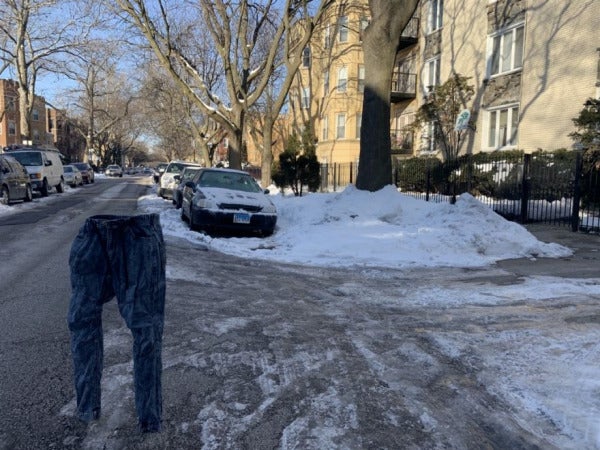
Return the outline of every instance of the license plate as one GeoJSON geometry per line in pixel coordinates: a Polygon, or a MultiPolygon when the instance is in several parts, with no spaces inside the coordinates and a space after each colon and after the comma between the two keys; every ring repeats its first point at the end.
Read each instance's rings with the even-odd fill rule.
{"type": "Polygon", "coordinates": [[[233,223],[245,224],[249,224],[250,222],[250,215],[246,213],[234,213],[233,219],[233,223]]]}

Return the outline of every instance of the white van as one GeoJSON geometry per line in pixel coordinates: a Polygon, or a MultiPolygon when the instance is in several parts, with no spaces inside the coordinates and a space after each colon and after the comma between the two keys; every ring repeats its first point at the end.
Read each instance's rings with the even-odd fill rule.
{"type": "Polygon", "coordinates": [[[13,150],[5,150],[25,167],[28,172],[33,190],[38,191],[43,196],[47,196],[53,186],[59,194],[64,191],[64,171],[59,151],[34,148],[20,148],[13,150]]]}

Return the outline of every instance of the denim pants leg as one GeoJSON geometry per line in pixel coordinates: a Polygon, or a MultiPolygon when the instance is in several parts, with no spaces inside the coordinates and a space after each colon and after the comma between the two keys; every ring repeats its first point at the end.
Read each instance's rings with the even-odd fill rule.
{"type": "Polygon", "coordinates": [[[162,409],[161,384],[162,359],[161,354],[164,319],[166,252],[158,214],[149,214],[134,216],[93,216],[88,219],[73,242],[69,261],[71,272],[72,295],[69,310],[68,318],[74,367],[74,378],[77,395],[77,414],[80,419],[87,421],[100,417],[101,376],[103,351],[102,332],[102,305],[116,296],[120,312],[133,336],[134,381],[136,410],[141,431],[160,431],[162,409]]]}

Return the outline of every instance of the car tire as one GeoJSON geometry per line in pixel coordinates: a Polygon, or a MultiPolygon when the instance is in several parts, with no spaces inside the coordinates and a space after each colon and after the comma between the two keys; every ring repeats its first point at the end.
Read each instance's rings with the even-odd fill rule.
{"type": "Polygon", "coordinates": [[[57,193],[63,193],[64,191],[64,183],[62,179],[56,186],[56,189],[57,193]]]}
{"type": "Polygon", "coordinates": [[[42,185],[40,189],[40,192],[43,197],[47,197],[49,194],[49,188],[48,183],[46,179],[44,179],[42,185]]]}
{"type": "Polygon", "coordinates": [[[180,215],[181,219],[183,222],[187,222],[187,217],[183,208],[181,208],[181,213],[180,215]]]}
{"type": "Polygon", "coordinates": [[[193,219],[193,214],[191,210],[190,209],[189,219],[188,217],[189,229],[192,231],[197,231],[197,227],[194,222],[193,219]]]}
{"type": "Polygon", "coordinates": [[[24,200],[25,202],[29,202],[33,201],[33,191],[31,185],[28,184],[26,187],[26,192],[24,200]]]}
{"type": "Polygon", "coordinates": [[[3,185],[0,194],[0,204],[4,205],[8,205],[10,201],[9,191],[7,187],[3,185]]]}

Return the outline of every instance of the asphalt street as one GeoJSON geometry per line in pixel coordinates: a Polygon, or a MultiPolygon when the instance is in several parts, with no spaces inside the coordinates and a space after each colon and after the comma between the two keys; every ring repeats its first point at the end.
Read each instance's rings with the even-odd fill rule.
{"type": "Polygon", "coordinates": [[[135,197],[150,192],[147,180],[126,179],[94,188],[94,198],[83,193],[69,204],[0,219],[0,257],[6,261],[13,253],[24,252],[17,267],[2,267],[2,337],[0,449],[200,449],[436,449],[440,448],[553,449],[560,430],[541,418],[520,412],[481,382],[485,367],[482,349],[491,345],[485,337],[498,330],[510,332],[530,327],[542,336],[553,332],[565,321],[578,321],[592,328],[600,325],[599,299],[585,297],[568,299],[578,308],[565,308],[564,298],[549,299],[542,308],[521,300],[488,306],[419,307],[402,301],[420,292],[452,290],[466,296],[485,287],[517,285],[531,275],[547,275],[569,278],[599,278],[600,237],[552,227],[530,226],[530,230],[543,241],[563,243],[576,250],[573,256],[561,259],[510,260],[482,269],[327,269],[236,258],[175,237],[167,237],[167,308],[163,346],[164,432],[144,435],[137,433],[133,397],[131,339],[113,300],[104,306],[105,352],[103,379],[103,417],[87,426],[73,418],[74,405],[68,335],[65,318],[69,294],[67,260],[69,243],[89,213],[135,214],[135,197]],[[467,353],[453,356],[440,345],[439,336],[459,338],[469,344],[467,353]]]}

